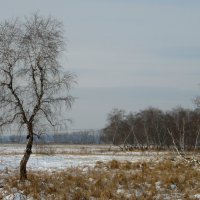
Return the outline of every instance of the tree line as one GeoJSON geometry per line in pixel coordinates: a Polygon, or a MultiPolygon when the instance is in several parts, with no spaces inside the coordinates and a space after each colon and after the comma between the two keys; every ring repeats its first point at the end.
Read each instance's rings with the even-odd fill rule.
{"type": "Polygon", "coordinates": [[[163,111],[157,108],[149,107],[149,108],[142,110],[138,112],[131,112],[127,114],[124,110],[114,109],[108,114],[107,123],[105,127],[102,131],[101,139],[104,143],[108,143],[116,145],[125,150],[129,150],[138,148],[143,149],[155,148],[158,149],[171,149],[175,144],[177,148],[181,150],[188,150],[196,148],[200,145],[199,137],[200,129],[200,108],[192,109],[186,109],[181,107],[177,107],[168,111],[163,111]]]}
{"type": "MultiPolygon", "coordinates": [[[[40,135],[40,137],[34,136],[34,143],[37,144],[99,144],[101,143],[100,139],[101,131],[99,130],[81,130],[77,131],[61,133],[56,133],[54,134],[52,133],[40,135]]],[[[24,144],[27,142],[27,138],[26,135],[22,134],[14,135],[8,135],[4,134],[6,135],[0,135],[0,144],[3,143],[10,143],[15,144],[13,143],[20,144],[24,144]]]]}

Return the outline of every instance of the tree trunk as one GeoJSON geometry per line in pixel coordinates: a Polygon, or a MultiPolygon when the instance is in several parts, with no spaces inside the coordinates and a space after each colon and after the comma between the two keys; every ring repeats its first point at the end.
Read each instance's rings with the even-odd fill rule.
{"type": "Polygon", "coordinates": [[[22,181],[27,179],[27,175],[26,166],[32,152],[33,138],[33,132],[30,128],[29,131],[29,136],[28,141],[26,147],[26,149],[23,157],[20,163],[20,180],[22,180],[22,181]]]}

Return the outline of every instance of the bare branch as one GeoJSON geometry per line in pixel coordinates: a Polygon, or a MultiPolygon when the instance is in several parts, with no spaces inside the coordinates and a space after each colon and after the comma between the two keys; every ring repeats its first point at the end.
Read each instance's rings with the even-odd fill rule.
{"type": "MultiPolygon", "coordinates": [[[[194,159],[194,155],[193,153],[193,158],[189,157],[186,157],[185,153],[183,151],[182,153],[178,150],[177,145],[175,142],[175,141],[174,137],[172,133],[168,128],[168,132],[172,139],[173,144],[175,149],[177,153],[180,157],[181,159],[188,163],[195,163],[200,164],[200,161],[196,159],[194,159]]],[[[197,136],[198,138],[198,135],[197,136]]]]}
{"type": "MultiPolygon", "coordinates": [[[[12,120],[8,120],[9,123],[18,120],[29,126],[29,124],[36,124],[40,118],[40,123],[47,121],[51,126],[56,124],[54,121],[59,118],[55,117],[53,121],[51,120],[52,110],[55,116],[58,110],[57,108],[65,104],[66,108],[71,108],[74,98],[68,94],[75,79],[74,75],[68,72],[63,71],[59,61],[60,55],[65,49],[65,43],[63,33],[62,23],[51,17],[46,18],[35,14],[24,21],[15,20],[13,21],[6,21],[0,24],[0,104],[0,108],[10,110],[11,112],[5,119],[11,119],[10,114],[18,113],[12,120]],[[48,103],[48,109],[45,109],[48,103]]],[[[0,113],[0,117],[4,114],[0,113]]]]}

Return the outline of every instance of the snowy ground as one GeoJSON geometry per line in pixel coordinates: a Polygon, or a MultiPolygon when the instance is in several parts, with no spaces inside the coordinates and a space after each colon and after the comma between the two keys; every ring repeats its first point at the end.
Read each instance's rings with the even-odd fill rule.
{"type": "MultiPolygon", "coordinates": [[[[41,147],[34,147],[33,152],[28,163],[27,169],[38,170],[53,170],[64,169],[68,167],[87,166],[94,166],[97,161],[107,162],[114,159],[121,161],[127,160],[133,162],[144,160],[146,161],[152,159],[156,158],[163,153],[151,152],[121,152],[114,146],[110,151],[108,146],[98,146],[90,145],[86,146],[76,145],[54,145],[52,146],[42,146],[42,151],[49,150],[53,151],[53,155],[38,154],[36,153],[37,149],[41,149],[41,147]]],[[[6,168],[13,169],[17,169],[19,165],[21,159],[25,148],[23,145],[15,145],[0,145],[0,171],[2,171],[6,168]]]]}
{"type": "MultiPolygon", "coordinates": [[[[99,145],[39,145],[33,147],[33,152],[28,162],[27,169],[28,170],[51,171],[49,172],[61,170],[71,167],[79,167],[83,169],[88,169],[88,167],[94,167],[97,161],[103,162],[107,162],[113,160],[124,161],[126,160],[132,162],[143,161],[147,161],[163,157],[164,153],[162,152],[124,152],[120,151],[118,147],[114,147],[99,145]]],[[[12,193],[8,193],[4,188],[5,183],[4,180],[10,176],[18,171],[19,165],[23,155],[25,149],[25,145],[9,144],[1,144],[0,147],[0,199],[3,198],[3,200],[24,200],[26,199],[33,200],[33,198],[28,198],[14,188],[11,189],[12,193]]]]}
{"type": "MultiPolygon", "coordinates": [[[[90,169],[95,166],[98,161],[106,163],[112,160],[136,162],[141,161],[151,161],[149,160],[158,161],[165,160],[166,157],[170,156],[170,152],[156,152],[152,151],[146,152],[121,152],[118,147],[112,147],[104,145],[42,145],[40,146],[34,146],[33,151],[27,166],[28,170],[36,171],[46,171],[48,172],[57,171],[72,167],[79,167],[82,171],[90,169]]],[[[0,144],[0,199],[7,200],[34,200],[34,198],[25,196],[23,192],[14,187],[9,189],[9,193],[5,188],[5,179],[9,179],[18,169],[21,158],[25,149],[25,145],[0,144]]],[[[155,186],[155,191],[157,194],[154,199],[162,200],[177,199],[185,199],[183,194],[178,190],[181,181],[177,183],[171,182],[164,182],[161,177],[158,180],[154,177],[158,176],[163,173],[159,171],[155,176],[150,179],[146,179],[132,191],[127,192],[120,184],[116,191],[120,195],[121,193],[126,194],[128,200],[129,199],[128,195],[134,193],[138,200],[142,194],[146,189],[151,188],[146,181],[152,180],[151,184],[155,186]],[[155,179],[155,184],[153,179],[155,179]]],[[[191,194],[189,199],[200,199],[200,195],[197,189],[191,194]]],[[[152,166],[154,171],[156,164],[146,168],[142,164],[132,173],[139,173],[140,166],[141,167],[150,171],[152,166]]],[[[115,173],[119,170],[119,174],[123,175],[123,169],[117,169],[115,170],[110,170],[109,173],[115,173]]],[[[103,167],[102,170],[107,173],[108,168],[103,167]]],[[[132,171],[124,171],[129,175],[131,175],[132,171]]],[[[181,173],[181,178],[185,177],[185,173],[181,173]]],[[[111,174],[110,178],[115,177],[115,176],[111,174]]],[[[88,178],[89,181],[94,179],[88,178]]]]}

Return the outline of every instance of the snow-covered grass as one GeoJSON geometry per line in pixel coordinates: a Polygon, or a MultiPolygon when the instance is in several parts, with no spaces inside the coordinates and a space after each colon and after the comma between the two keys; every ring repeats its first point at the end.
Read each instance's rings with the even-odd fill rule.
{"type": "MultiPolygon", "coordinates": [[[[137,161],[153,159],[165,153],[153,152],[124,152],[118,151],[120,150],[113,146],[112,150],[109,150],[109,146],[101,145],[90,145],[86,146],[78,145],[43,145],[41,146],[34,146],[33,150],[33,154],[32,154],[28,163],[27,168],[33,170],[55,170],[64,169],[68,167],[86,166],[94,166],[97,161],[107,162],[114,159],[121,161],[127,160],[133,162],[137,162],[137,161]]],[[[4,170],[6,168],[13,169],[17,169],[19,165],[21,158],[22,158],[25,147],[24,145],[2,145],[0,148],[0,170],[4,170]]]]}
{"type": "MultiPolygon", "coordinates": [[[[54,200],[67,199],[78,200],[83,199],[87,200],[125,199],[123,200],[148,199],[150,200],[155,199],[159,200],[176,199],[200,199],[200,171],[197,166],[184,163],[176,159],[175,155],[165,152],[121,152],[115,147],[111,149],[107,146],[55,145],[50,148],[54,148],[53,155],[45,154],[45,151],[37,152],[35,148],[28,164],[28,180],[24,182],[19,182],[18,166],[22,155],[24,146],[18,145],[14,146],[10,145],[5,145],[0,147],[0,160],[0,199],[7,200],[19,200],[24,199],[35,200],[43,199],[54,200]],[[15,149],[14,154],[11,152],[15,149]]],[[[43,150],[50,147],[44,146],[43,150]]]]}
{"type": "Polygon", "coordinates": [[[98,161],[94,167],[81,167],[69,168],[58,172],[38,171],[31,171],[28,176],[28,180],[25,182],[19,182],[17,173],[6,179],[5,184],[4,191],[7,191],[4,195],[4,200],[10,200],[15,194],[17,198],[21,195],[21,199],[35,199],[37,200],[42,199],[55,200],[66,199],[79,200],[83,199],[94,200],[105,200],[109,199],[120,200],[137,200],[135,199],[147,200],[158,199],[156,200],[199,199],[200,189],[200,171],[194,166],[184,164],[186,163],[169,160],[158,161],[158,160],[146,162],[138,162],[134,163],[127,161],[120,162],[115,160],[113,160],[106,163],[98,161]]]}

